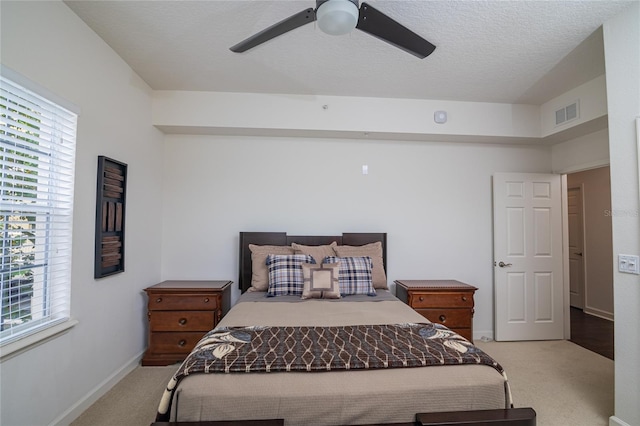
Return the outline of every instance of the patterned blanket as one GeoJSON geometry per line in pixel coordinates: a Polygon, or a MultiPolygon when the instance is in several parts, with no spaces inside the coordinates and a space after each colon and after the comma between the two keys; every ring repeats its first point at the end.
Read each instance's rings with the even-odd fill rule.
{"type": "Polygon", "coordinates": [[[419,367],[443,365],[482,364],[494,368],[504,376],[509,406],[511,398],[503,368],[488,355],[468,341],[440,324],[423,323],[388,325],[366,325],[331,327],[268,327],[264,326],[217,328],[206,334],[182,364],[170,382],[163,396],[158,410],[157,421],[168,421],[173,392],[181,379],[193,373],[231,373],[309,371],[325,371],[419,367]]]}

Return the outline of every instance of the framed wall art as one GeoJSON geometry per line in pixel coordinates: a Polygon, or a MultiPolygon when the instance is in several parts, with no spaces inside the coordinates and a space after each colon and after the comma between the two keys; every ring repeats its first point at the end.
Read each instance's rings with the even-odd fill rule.
{"type": "Polygon", "coordinates": [[[123,272],[125,267],[125,229],[126,205],[127,164],[102,156],[98,156],[96,209],[94,278],[100,278],[118,273],[123,272]]]}

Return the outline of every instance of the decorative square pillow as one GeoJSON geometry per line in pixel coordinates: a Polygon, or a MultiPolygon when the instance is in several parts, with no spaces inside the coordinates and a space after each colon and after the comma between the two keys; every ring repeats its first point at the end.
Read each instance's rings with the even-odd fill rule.
{"type": "Polygon", "coordinates": [[[382,253],[382,242],[376,242],[360,246],[339,246],[335,247],[335,251],[338,257],[363,256],[367,256],[371,257],[373,266],[372,267],[373,272],[372,273],[373,286],[377,289],[388,289],[387,282],[387,278],[385,273],[384,264],[382,253]]]}
{"type": "Polygon", "coordinates": [[[269,254],[288,255],[294,255],[293,247],[287,246],[259,245],[249,244],[249,249],[251,250],[252,268],[252,275],[251,286],[248,291],[268,291],[269,282],[268,269],[266,265],[266,259],[269,254]]]}
{"type": "Polygon", "coordinates": [[[333,241],[330,245],[308,246],[295,243],[292,243],[291,247],[295,250],[295,254],[302,254],[311,255],[317,263],[321,263],[324,258],[330,256],[336,256],[336,253],[334,249],[337,245],[337,242],[333,241]]]}
{"type": "Polygon", "coordinates": [[[360,294],[364,294],[374,296],[376,293],[372,283],[372,261],[370,257],[366,256],[362,257],[326,257],[322,263],[340,263],[339,270],[339,280],[340,292],[342,296],[360,294]]]}
{"type": "Polygon", "coordinates": [[[319,298],[330,299],[336,299],[341,297],[340,293],[339,278],[339,263],[309,264],[303,262],[302,267],[304,284],[301,299],[319,298]]]}
{"type": "Polygon", "coordinates": [[[301,296],[304,285],[302,267],[302,263],[315,263],[314,259],[308,255],[279,255],[267,254],[266,264],[268,269],[269,279],[269,283],[267,293],[268,297],[287,295],[294,295],[301,296]]]}

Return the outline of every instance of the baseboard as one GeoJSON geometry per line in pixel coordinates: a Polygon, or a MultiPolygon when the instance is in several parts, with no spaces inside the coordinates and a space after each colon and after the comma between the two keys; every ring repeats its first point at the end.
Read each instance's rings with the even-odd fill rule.
{"type": "Polygon", "coordinates": [[[90,406],[94,403],[107,392],[117,383],[136,368],[139,364],[144,352],[144,350],[132,358],[121,367],[85,395],[86,396],[74,404],[57,418],[51,422],[49,426],[67,426],[78,417],[90,406]]]}
{"type": "Polygon", "coordinates": [[[474,340],[479,340],[485,341],[494,340],[494,331],[492,330],[484,330],[486,331],[478,330],[474,330],[473,337],[474,340]]]}
{"type": "Polygon", "coordinates": [[[614,416],[611,416],[609,419],[609,426],[631,426],[631,425],[614,416]]]}
{"type": "Polygon", "coordinates": [[[594,316],[612,321],[614,321],[614,315],[613,313],[586,306],[585,307],[583,311],[583,312],[594,316]]]}

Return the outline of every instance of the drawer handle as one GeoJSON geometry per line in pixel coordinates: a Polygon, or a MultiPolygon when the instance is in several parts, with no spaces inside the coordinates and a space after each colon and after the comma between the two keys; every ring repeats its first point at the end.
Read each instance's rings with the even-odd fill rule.
{"type": "Polygon", "coordinates": [[[462,301],[466,302],[467,300],[466,296],[462,296],[462,301]]]}
{"type": "Polygon", "coordinates": [[[186,345],[186,340],[182,339],[184,340],[180,340],[178,343],[178,346],[183,347],[186,345]]]}
{"type": "Polygon", "coordinates": [[[183,318],[179,319],[179,324],[181,325],[185,325],[187,323],[187,319],[186,318],[183,318]]]}
{"type": "Polygon", "coordinates": [[[162,302],[162,298],[160,297],[159,296],[156,300],[156,303],[160,303],[162,302]]]}
{"type": "Polygon", "coordinates": [[[419,296],[419,300],[420,302],[424,301],[424,297],[423,296],[419,296]]]}
{"type": "Polygon", "coordinates": [[[444,315],[440,315],[439,318],[440,321],[444,323],[445,321],[446,323],[446,316],[444,315]]]}
{"type": "Polygon", "coordinates": [[[209,298],[205,298],[204,301],[204,303],[208,303],[210,299],[209,298]]]}

